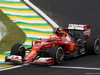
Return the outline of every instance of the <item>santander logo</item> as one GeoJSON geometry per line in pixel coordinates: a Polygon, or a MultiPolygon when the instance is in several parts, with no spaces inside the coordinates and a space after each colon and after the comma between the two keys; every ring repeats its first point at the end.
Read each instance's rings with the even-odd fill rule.
{"type": "Polygon", "coordinates": [[[69,25],[69,27],[73,27],[84,28],[84,26],[82,25],[69,25]]]}

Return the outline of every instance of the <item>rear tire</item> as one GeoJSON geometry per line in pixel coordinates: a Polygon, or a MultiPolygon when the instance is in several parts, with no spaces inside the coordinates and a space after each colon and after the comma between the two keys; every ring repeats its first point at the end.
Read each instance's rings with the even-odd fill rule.
{"type": "Polygon", "coordinates": [[[99,39],[97,38],[89,37],[86,42],[86,49],[87,53],[92,54],[98,54],[100,50],[99,47],[99,39]]]}
{"type": "Polygon", "coordinates": [[[53,58],[54,58],[55,64],[59,64],[63,61],[64,57],[64,53],[62,47],[57,46],[53,46],[50,51],[50,52],[49,56],[53,58]]]}
{"type": "Polygon", "coordinates": [[[25,56],[25,47],[21,44],[16,44],[12,47],[11,52],[10,54],[13,55],[18,55],[22,57],[22,60],[25,56]]]}

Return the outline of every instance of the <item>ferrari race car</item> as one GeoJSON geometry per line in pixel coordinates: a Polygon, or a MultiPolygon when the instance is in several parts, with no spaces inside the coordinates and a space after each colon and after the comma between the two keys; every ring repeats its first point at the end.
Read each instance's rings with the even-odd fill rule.
{"type": "Polygon", "coordinates": [[[81,56],[79,55],[90,54],[98,54],[99,52],[99,40],[100,39],[96,38],[90,36],[91,29],[90,31],[91,27],[87,25],[70,24],[69,24],[68,28],[63,29],[57,28],[56,29],[54,32],[54,34],[50,36],[50,38],[45,39],[47,40],[42,40],[40,39],[33,44],[33,41],[32,43],[32,47],[30,48],[25,49],[25,47],[21,44],[16,44],[12,47],[10,55],[6,56],[5,58],[5,62],[17,62],[22,63],[39,64],[58,64],[62,63],[63,59],[67,57],[67,58],[81,56]],[[83,32],[83,35],[85,36],[81,37],[81,36],[83,32]],[[81,31],[82,33],[80,34],[81,31]],[[27,53],[28,52],[30,53],[27,53]]]}

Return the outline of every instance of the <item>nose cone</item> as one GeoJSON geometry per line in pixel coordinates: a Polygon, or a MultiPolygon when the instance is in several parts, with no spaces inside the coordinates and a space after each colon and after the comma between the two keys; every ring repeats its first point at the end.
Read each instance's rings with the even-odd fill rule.
{"type": "Polygon", "coordinates": [[[33,62],[33,61],[37,55],[37,52],[33,50],[22,60],[25,62],[31,62],[29,63],[33,62]]]}

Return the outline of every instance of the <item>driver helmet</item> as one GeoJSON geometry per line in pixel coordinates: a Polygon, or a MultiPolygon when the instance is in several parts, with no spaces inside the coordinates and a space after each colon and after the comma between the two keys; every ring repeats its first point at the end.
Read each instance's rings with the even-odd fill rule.
{"type": "Polygon", "coordinates": [[[56,27],[55,26],[54,31],[59,30],[59,31],[62,30],[62,27],[56,27]]]}
{"type": "Polygon", "coordinates": [[[50,38],[51,41],[53,41],[57,40],[58,37],[55,35],[51,35],[50,38]]]}

